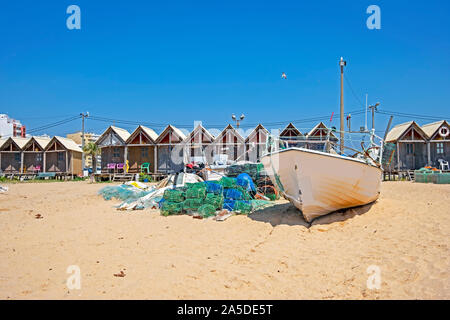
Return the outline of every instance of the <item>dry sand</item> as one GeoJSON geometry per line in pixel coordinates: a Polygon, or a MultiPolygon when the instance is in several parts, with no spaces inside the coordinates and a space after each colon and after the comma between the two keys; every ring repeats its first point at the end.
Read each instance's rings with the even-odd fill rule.
{"type": "Polygon", "coordinates": [[[193,219],[188,216],[162,217],[157,210],[126,212],[116,211],[112,206],[118,201],[105,201],[95,193],[106,184],[89,184],[85,182],[39,183],[9,184],[9,193],[0,195],[0,299],[266,299],[450,299],[450,185],[417,184],[408,182],[386,182],[382,184],[382,196],[374,205],[322,217],[309,226],[290,204],[283,202],[276,206],[247,216],[234,216],[223,222],[193,219]],[[81,271],[81,290],[66,288],[68,265],[78,265],[81,271]],[[379,290],[367,289],[367,267],[377,265],[381,272],[381,286],[379,290]],[[115,277],[122,270],[125,277],[115,277]],[[35,219],[39,213],[43,218],[35,219]]]}

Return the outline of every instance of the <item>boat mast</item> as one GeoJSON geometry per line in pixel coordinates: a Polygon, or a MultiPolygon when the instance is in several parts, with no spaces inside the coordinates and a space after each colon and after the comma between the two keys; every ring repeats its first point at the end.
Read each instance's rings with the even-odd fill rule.
{"type": "Polygon", "coordinates": [[[339,62],[341,73],[341,82],[340,103],[340,153],[343,154],[344,152],[344,129],[345,131],[344,124],[344,95],[343,88],[344,82],[343,84],[344,78],[344,66],[346,66],[346,61],[343,60],[342,56],[339,62]]]}

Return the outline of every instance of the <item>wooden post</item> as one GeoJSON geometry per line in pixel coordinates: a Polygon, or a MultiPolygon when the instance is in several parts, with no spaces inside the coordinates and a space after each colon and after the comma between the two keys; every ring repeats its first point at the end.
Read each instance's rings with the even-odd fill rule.
{"type": "Polygon", "coordinates": [[[44,150],[43,155],[43,167],[42,172],[45,173],[46,171],[46,153],[44,150]]]}
{"type": "Polygon", "coordinates": [[[65,171],[66,173],[70,172],[68,170],[68,152],[66,149],[65,154],[65,171]]]}
{"type": "Polygon", "coordinates": [[[157,159],[158,159],[157,154],[158,149],[157,145],[155,145],[154,150],[154,173],[156,174],[158,172],[157,169],[157,164],[158,166],[157,159]]]}
{"type": "Polygon", "coordinates": [[[24,153],[22,150],[21,155],[21,166],[20,173],[24,173],[24,153]]]}
{"type": "Polygon", "coordinates": [[[2,154],[0,151],[0,171],[1,169],[1,162],[2,158],[2,154]]]}
{"type": "Polygon", "coordinates": [[[430,147],[430,143],[429,141],[425,144],[427,144],[427,156],[428,166],[431,166],[431,156],[430,147]]]}
{"type": "Polygon", "coordinates": [[[397,151],[397,167],[399,173],[400,171],[400,157],[399,142],[396,143],[397,151]]]}
{"type": "Polygon", "coordinates": [[[125,144],[124,151],[124,164],[126,164],[126,162],[128,159],[128,148],[125,144]]]}

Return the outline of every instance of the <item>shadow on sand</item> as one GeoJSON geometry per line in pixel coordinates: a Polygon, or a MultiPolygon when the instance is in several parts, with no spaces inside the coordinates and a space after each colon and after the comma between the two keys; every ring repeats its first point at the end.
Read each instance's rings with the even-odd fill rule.
{"type": "Polygon", "coordinates": [[[269,223],[274,227],[278,225],[299,225],[308,228],[315,225],[325,225],[344,221],[352,218],[358,215],[364,214],[370,210],[374,203],[362,206],[336,211],[321,217],[316,218],[310,224],[306,221],[300,211],[290,203],[284,203],[282,204],[278,204],[258,211],[248,216],[250,219],[261,222],[269,223]]]}

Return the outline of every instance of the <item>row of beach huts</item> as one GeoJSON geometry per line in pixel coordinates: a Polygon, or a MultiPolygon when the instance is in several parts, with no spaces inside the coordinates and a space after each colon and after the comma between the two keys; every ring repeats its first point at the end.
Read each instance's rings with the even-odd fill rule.
{"type": "MultiPolygon", "coordinates": [[[[188,135],[173,125],[169,125],[159,134],[150,128],[140,125],[132,132],[113,126],[108,127],[95,142],[101,151],[100,171],[105,174],[122,170],[123,173],[132,174],[141,172],[141,168],[144,163],[150,175],[163,175],[182,170],[185,164],[203,158],[209,163],[213,163],[218,155],[227,155],[226,159],[230,162],[243,160],[255,162],[259,161],[265,147],[270,132],[259,123],[246,137],[241,130],[228,124],[216,137],[199,123],[188,135]]],[[[82,150],[73,140],[56,136],[52,138],[36,137],[26,138],[12,137],[0,140],[0,167],[3,174],[53,173],[57,175],[82,176],[82,150]]],[[[422,126],[413,121],[397,125],[387,135],[386,142],[396,145],[384,169],[390,171],[413,170],[429,165],[438,167],[440,158],[450,162],[450,127],[447,121],[443,120],[422,126]]],[[[301,132],[291,122],[282,130],[277,130],[276,134],[290,145],[299,146],[322,151],[327,138],[327,127],[322,121],[307,132],[301,132]]],[[[338,141],[337,137],[331,133],[330,140],[338,141]]]]}

